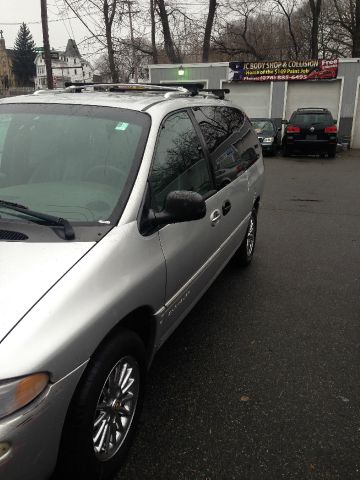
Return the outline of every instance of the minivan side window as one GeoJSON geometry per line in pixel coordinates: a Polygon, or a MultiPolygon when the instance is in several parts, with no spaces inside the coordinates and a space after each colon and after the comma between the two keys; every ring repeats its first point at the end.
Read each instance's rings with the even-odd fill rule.
{"type": "Polygon", "coordinates": [[[254,148],[258,142],[257,137],[254,137],[249,120],[240,110],[228,107],[215,107],[199,107],[194,110],[195,116],[209,150],[211,163],[215,176],[217,189],[221,189],[233,181],[245,172],[256,160],[258,156],[254,148]]]}
{"type": "Polygon", "coordinates": [[[209,150],[211,154],[234,133],[240,131],[244,122],[244,116],[242,112],[229,107],[203,107],[194,109],[194,112],[209,150]]]}
{"type": "Polygon", "coordinates": [[[204,196],[213,190],[212,180],[207,161],[204,155],[199,138],[196,132],[190,117],[186,111],[181,111],[172,115],[166,119],[161,128],[156,149],[150,180],[152,201],[152,208],[156,211],[160,211],[164,208],[167,195],[172,191],[181,190],[195,191],[204,196]]]}

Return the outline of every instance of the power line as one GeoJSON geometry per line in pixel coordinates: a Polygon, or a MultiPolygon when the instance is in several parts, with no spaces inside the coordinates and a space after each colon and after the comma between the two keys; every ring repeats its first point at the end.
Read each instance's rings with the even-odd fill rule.
{"type": "MultiPolygon", "coordinates": [[[[76,40],[75,37],[74,32],[72,26],[71,20],[69,18],[68,22],[69,20],[69,25],[72,33],[72,37],[70,38],[74,38],[72,39],[76,40]]],[[[66,13],[67,11],[67,6],[65,2],[64,3],[66,13]]],[[[56,2],[57,4],[57,0],[55,0],[56,2]]]]}
{"type": "MultiPolygon", "coordinates": [[[[43,23],[40,21],[29,21],[27,22],[0,22],[0,25],[9,26],[14,26],[21,25],[24,23],[26,23],[26,25],[34,25],[43,23]]],[[[58,19],[48,20],[48,24],[49,23],[63,22],[65,20],[70,20],[79,18],[75,16],[74,16],[73,17],[69,17],[58,19]]],[[[92,14],[93,13],[88,13],[81,16],[91,16],[92,14]]]]}
{"type": "Polygon", "coordinates": [[[70,35],[70,34],[66,25],[65,20],[64,21],[60,10],[60,9],[58,5],[57,0],[55,0],[55,3],[58,10],[58,15],[62,17],[61,18],[63,21],[64,26],[68,35],[68,38],[73,38],[70,35]]]}

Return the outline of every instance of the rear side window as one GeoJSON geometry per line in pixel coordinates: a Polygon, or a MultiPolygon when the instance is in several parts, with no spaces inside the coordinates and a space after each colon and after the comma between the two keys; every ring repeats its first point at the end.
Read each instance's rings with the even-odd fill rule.
{"type": "Polygon", "coordinates": [[[297,113],[293,115],[290,120],[290,123],[301,126],[302,125],[327,124],[333,124],[333,119],[330,113],[297,113]]]}
{"type": "Polygon", "coordinates": [[[226,107],[203,107],[195,109],[195,115],[200,127],[210,153],[216,149],[230,137],[234,133],[240,131],[244,123],[244,114],[240,111],[226,107]]]}
{"type": "Polygon", "coordinates": [[[225,107],[217,107],[206,107],[196,108],[194,112],[210,154],[211,165],[214,172],[217,187],[219,190],[235,180],[241,175],[255,162],[259,156],[255,150],[255,146],[258,145],[258,140],[247,117],[240,111],[233,108],[225,107]]]}
{"type": "Polygon", "coordinates": [[[188,114],[186,111],[180,111],[166,119],[161,129],[156,150],[150,181],[152,193],[152,206],[155,211],[160,211],[164,208],[167,195],[172,191],[181,190],[194,191],[204,196],[213,190],[213,186],[210,171],[201,146],[200,141],[188,114]]]}

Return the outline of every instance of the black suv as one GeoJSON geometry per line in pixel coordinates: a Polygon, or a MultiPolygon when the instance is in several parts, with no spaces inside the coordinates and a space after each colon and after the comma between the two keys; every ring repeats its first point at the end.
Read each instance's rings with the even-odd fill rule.
{"type": "Polygon", "coordinates": [[[331,158],[335,157],[337,145],[337,131],[336,122],[333,118],[329,110],[322,108],[298,108],[291,116],[290,120],[287,124],[282,143],[284,157],[294,153],[305,154],[319,154],[322,156],[326,154],[331,158]]]}

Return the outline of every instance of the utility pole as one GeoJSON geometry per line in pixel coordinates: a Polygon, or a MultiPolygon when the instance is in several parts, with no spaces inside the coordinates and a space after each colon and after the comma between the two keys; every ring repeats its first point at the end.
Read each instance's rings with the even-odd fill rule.
{"type": "Polygon", "coordinates": [[[42,25],[43,35],[44,53],[45,63],[47,75],[47,84],[49,90],[54,88],[53,76],[52,71],[52,66],[50,50],[49,35],[48,27],[47,4],[47,0],[41,0],[41,13],[42,25]]]}
{"type": "Polygon", "coordinates": [[[130,28],[130,34],[132,49],[132,61],[134,72],[134,77],[135,83],[138,83],[138,68],[136,60],[135,48],[134,41],[133,29],[132,16],[133,13],[131,9],[132,0],[128,0],[124,3],[127,3],[128,7],[129,18],[130,28]]]}

